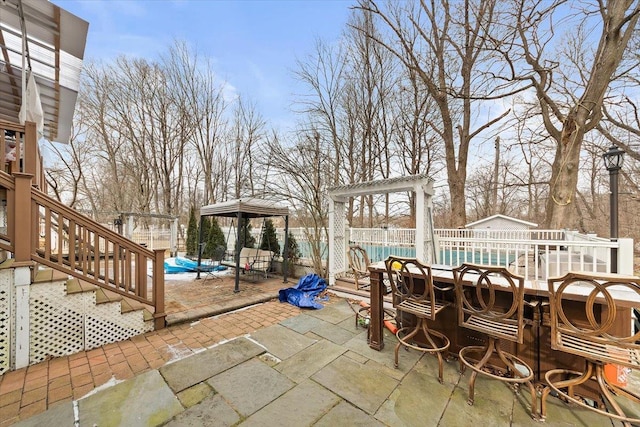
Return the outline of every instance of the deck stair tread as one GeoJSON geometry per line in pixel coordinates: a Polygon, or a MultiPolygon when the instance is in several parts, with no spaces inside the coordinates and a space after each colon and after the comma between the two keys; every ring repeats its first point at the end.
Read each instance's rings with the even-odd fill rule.
{"type": "Polygon", "coordinates": [[[5,269],[10,268],[13,264],[15,260],[14,258],[7,258],[7,259],[1,262],[0,265],[0,269],[5,269]]]}
{"type": "Polygon", "coordinates": [[[123,299],[121,302],[121,313],[125,313],[138,310],[143,310],[144,306],[128,299],[123,299]]]}
{"type": "Polygon", "coordinates": [[[114,292],[98,287],[96,290],[96,304],[99,304],[113,302],[119,302],[123,300],[123,296],[114,292]]]}
{"type": "Polygon", "coordinates": [[[69,281],[69,276],[62,272],[56,270],[50,269],[42,269],[37,272],[34,278],[33,283],[55,282],[58,281],[69,281]]]}
{"type": "Polygon", "coordinates": [[[100,288],[99,287],[84,281],[77,279],[69,279],[66,283],[66,290],[67,294],[73,294],[85,292],[96,291],[100,288]]]}
{"type": "Polygon", "coordinates": [[[110,302],[118,301],[121,302],[121,313],[127,313],[132,311],[143,310],[144,321],[153,320],[153,315],[151,311],[144,305],[136,301],[115,292],[100,288],[99,291],[101,291],[110,302]]]}

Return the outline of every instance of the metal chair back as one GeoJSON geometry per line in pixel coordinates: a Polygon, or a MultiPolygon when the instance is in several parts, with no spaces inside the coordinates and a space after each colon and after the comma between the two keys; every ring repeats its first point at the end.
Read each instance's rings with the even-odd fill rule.
{"type": "Polygon", "coordinates": [[[504,339],[514,342],[523,343],[524,335],[524,277],[515,274],[503,267],[485,266],[464,263],[460,266],[453,269],[456,294],[459,325],[475,330],[500,339],[504,339]]]}
{"type": "Polygon", "coordinates": [[[416,304],[427,305],[429,306],[427,318],[434,320],[438,311],[436,308],[437,302],[436,295],[436,291],[443,291],[450,290],[451,286],[443,286],[434,284],[431,267],[422,263],[418,259],[394,256],[392,255],[385,260],[385,264],[389,281],[391,285],[394,307],[403,302],[410,301],[416,304]]]}
{"type": "Polygon", "coordinates": [[[551,343],[553,349],[580,356],[600,364],[610,363],[624,366],[634,369],[640,369],[640,332],[620,333],[617,320],[619,309],[616,300],[616,294],[625,296],[625,301],[636,297],[640,308],[640,278],[608,274],[595,274],[570,272],[561,277],[548,279],[550,303],[551,343]],[[576,305],[575,300],[575,293],[585,295],[585,303],[576,305]]]}

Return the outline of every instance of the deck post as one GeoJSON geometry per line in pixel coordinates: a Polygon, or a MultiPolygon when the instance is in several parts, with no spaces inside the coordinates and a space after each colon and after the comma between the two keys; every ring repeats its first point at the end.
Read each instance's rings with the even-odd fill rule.
{"type": "Polygon", "coordinates": [[[156,330],[163,329],[166,325],[165,301],[164,278],[164,257],[165,249],[155,249],[154,252],[153,298],[155,307],[154,318],[154,329],[156,330]]]}
{"type": "Polygon", "coordinates": [[[37,170],[39,165],[38,157],[37,134],[36,124],[33,122],[25,122],[24,155],[24,162],[23,171],[28,174],[30,174],[35,177],[33,185],[39,188],[41,180],[37,170]]]}
{"type": "Polygon", "coordinates": [[[14,173],[15,183],[15,189],[13,192],[13,208],[13,214],[11,220],[14,224],[9,224],[9,228],[14,248],[15,265],[31,265],[31,259],[32,245],[38,241],[32,240],[38,236],[33,236],[33,230],[37,229],[38,223],[37,212],[32,212],[31,189],[33,175],[22,173],[14,173]]]}

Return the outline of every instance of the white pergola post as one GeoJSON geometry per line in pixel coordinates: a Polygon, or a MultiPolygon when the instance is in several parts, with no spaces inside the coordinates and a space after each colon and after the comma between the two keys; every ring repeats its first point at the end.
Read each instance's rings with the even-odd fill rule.
{"type": "Polygon", "coordinates": [[[419,260],[424,262],[426,260],[425,255],[426,255],[425,248],[426,222],[425,201],[425,194],[420,186],[417,186],[414,190],[416,197],[416,217],[415,240],[416,258],[419,260]]]}

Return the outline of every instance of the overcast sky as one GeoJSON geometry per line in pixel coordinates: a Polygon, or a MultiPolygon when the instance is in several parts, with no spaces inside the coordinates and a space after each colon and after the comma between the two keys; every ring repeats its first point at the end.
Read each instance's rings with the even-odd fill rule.
{"type": "Polygon", "coordinates": [[[296,58],[303,58],[312,52],[316,37],[331,42],[338,40],[350,13],[351,0],[291,0],[287,1],[265,0],[244,1],[192,0],[53,0],[55,4],[89,22],[89,28],[85,59],[111,59],[121,54],[152,59],[165,52],[175,39],[187,41],[194,49],[214,60],[214,72],[227,81],[240,93],[255,101],[264,117],[278,124],[287,124],[292,119],[289,111],[296,84],[291,72],[295,67],[296,58]]]}

